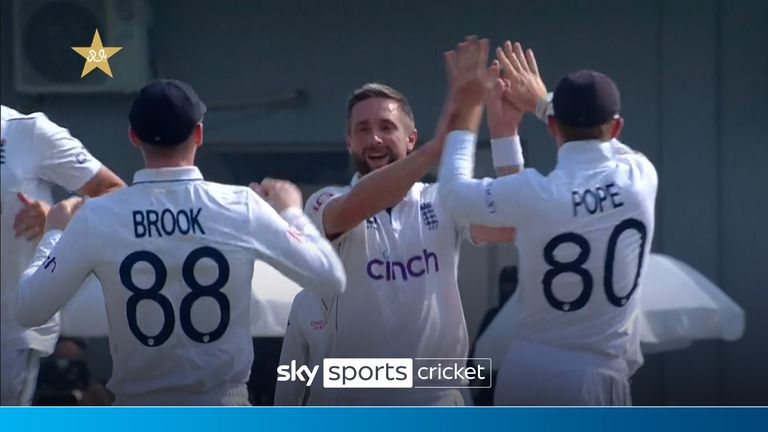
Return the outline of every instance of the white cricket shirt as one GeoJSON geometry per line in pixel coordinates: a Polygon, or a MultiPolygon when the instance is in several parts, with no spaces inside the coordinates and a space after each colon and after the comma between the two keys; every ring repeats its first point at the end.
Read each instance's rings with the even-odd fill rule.
{"type": "Polygon", "coordinates": [[[21,192],[31,199],[52,203],[52,185],[56,184],[73,191],[80,189],[98,172],[102,165],[99,161],[92,157],[79,140],[71,136],[68,130],[53,123],[42,113],[24,115],[5,106],[1,106],[0,143],[0,165],[2,196],[0,230],[1,245],[0,330],[0,343],[3,351],[17,350],[30,348],[38,351],[45,356],[52,353],[58,338],[59,326],[58,316],[54,316],[50,321],[38,327],[26,328],[19,325],[16,318],[16,295],[19,278],[31,260],[36,244],[14,234],[13,223],[22,206],[16,195],[21,192]]]}
{"type": "MultiPolygon", "coordinates": [[[[348,289],[333,302],[329,322],[333,336],[333,347],[330,356],[345,358],[465,358],[468,350],[467,330],[457,283],[457,268],[461,238],[468,237],[468,229],[457,224],[444,209],[435,184],[415,183],[401,202],[391,209],[380,212],[333,241],[344,264],[348,279],[348,289]]],[[[446,392],[441,389],[328,389],[333,404],[346,405],[410,404],[427,405],[440,403],[446,392]]],[[[335,197],[349,192],[360,178],[356,175],[348,187],[325,187],[312,195],[306,204],[306,213],[321,228],[323,213],[328,202],[335,197]]]]}
{"type": "Polygon", "coordinates": [[[327,298],[343,290],[345,279],[340,261],[331,246],[297,208],[284,212],[285,221],[249,188],[206,182],[196,167],[145,169],[136,173],[133,186],[88,201],[77,213],[63,233],[52,231],[45,236],[21,282],[18,302],[20,322],[32,325],[48,319],[74,295],[88,274],[93,273],[100,279],[106,303],[113,371],[108,387],[115,393],[118,405],[123,398],[133,404],[221,404],[222,391],[246,384],[253,359],[249,319],[253,260],[263,260],[293,280],[327,298]]]}
{"type": "Polygon", "coordinates": [[[308,291],[304,290],[297,294],[292,304],[282,346],[279,365],[290,365],[293,360],[298,367],[305,365],[310,367],[319,366],[310,390],[304,382],[299,380],[291,381],[277,381],[274,399],[275,405],[289,406],[308,405],[322,405],[327,403],[323,397],[323,385],[322,374],[323,360],[327,355],[330,344],[328,325],[329,301],[321,298],[308,291]],[[309,390],[309,397],[305,396],[309,390]]]}
{"type": "Polygon", "coordinates": [[[647,158],[618,142],[580,141],[568,142],[559,149],[557,167],[546,177],[534,169],[526,169],[520,173],[495,179],[472,180],[475,135],[464,131],[454,131],[449,134],[439,176],[440,194],[446,207],[460,221],[492,226],[513,226],[517,228],[517,244],[519,252],[519,288],[511,300],[517,320],[509,330],[511,341],[517,338],[563,348],[589,351],[626,360],[630,374],[642,363],[637,322],[639,302],[637,288],[647,262],[654,230],[654,210],[658,179],[654,166],[647,158]]]}

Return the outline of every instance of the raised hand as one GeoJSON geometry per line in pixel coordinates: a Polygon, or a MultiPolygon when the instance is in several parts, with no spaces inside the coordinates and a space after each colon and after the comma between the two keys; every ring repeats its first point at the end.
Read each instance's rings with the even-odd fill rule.
{"type": "Polygon", "coordinates": [[[54,229],[59,230],[64,230],[75,214],[85,202],[84,198],[77,197],[73,197],[61,201],[55,205],[51,209],[48,213],[45,225],[45,229],[46,231],[54,229]]]}
{"type": "Polygon", "coordinates": [[[302,194],[299,188],[294,184],[289,181],[269,178],[265,178],[260,184],[252,183],[248,186],[258,194],[274,208],[278,213],[293,207],[301,209],[303,203],[302,194]]]}
{"type": "Polygon", "coordinates": [[[509,41],[505,41],[503,48],[497,48],[496,57],[503,69],[505,76],[510,82],[510,91],[505,93],[505,97],[513,103],[520,110],[526,112],[535,112],[538,101],[546,95],[547,90],[540,76],[537,64],[532,49],[527,49],[524,53],[521,45],[517,42],[513,44],[509,41]]]}
{"type": "Polygon", "coordinates": [[[486,91],[485,102],[487,114],[487,118],[490,134],[492,139],[513,136],[517,134],[517,129],[524,113],[511,102],[511,95],[505,94],[511,92],[510,85],[510,80],[501,78],[501,67],[498,60],[494,60],[487,71],[488,79],[488,85],[486,91]]]}
{"type": "Polygon", "coordinates": [[[13,226],[16,237],[23,237],[30,241],[40,237],[43,233],[50,207],[47,203],[37,200],[32,200],[22,193],[18,192],[17,197],[22,206],[21,210],[16,214],[13,226]]]}
{"type": "Polygon", "coordinates": [[[452,84],[452,93],[455,103],[462,106],[469,107],[482,105],[485,97],[485,88],[487,84],[486,75],[486,66],[488,59],[489,43],[487,39],[479,39],[475,36],[468,36],[465,41],[460,43],[455,51],[446,55],[449,79],[452,84]]]}

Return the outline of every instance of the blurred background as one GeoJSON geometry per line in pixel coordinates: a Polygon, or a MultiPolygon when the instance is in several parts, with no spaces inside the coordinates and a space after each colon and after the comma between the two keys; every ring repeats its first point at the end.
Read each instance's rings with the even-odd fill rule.
{"type": "MultiPolygon", "coordinates": [[[[134,92],[151,78],[177,78],[191,83],[209,107],[205,120],[205,142],[197,162],[209,180],[241,184],[267,176],[288,178],[299,184],[307,195],[325,184],[349,182],[351,171],[344,143],[345,100],[353,90],[366,82],[379,81],[401,90],[410,99],[422,142],[430,137],[445,94],[442,54],[468,33],[489,37],[495,46],[510,38],[534,49],[546,84],[551,88],[567,72],[590,67],[612,76],[622,92],[623,141],[646,154],[656,164],[660,179],[654,250],[683,260],[712,280],[747,312],[746,334],[737,342],[698,342],[683,350],[651,355],[632,381],[635,404],[732,405],[768,404],[768,283],[761,266],[768,262],[766,223],[768,219],[768,182],[762,172],[768,151],[768,0],[619,0],[327,1],[79,0],[1,0],[0,5],[0,96],[2,103],[23,112],[42,111],[85,143],[95,156],[128,181],[143,162],[127,140],[127,114],[134,92]],[[89,45],[97,27],[105,46],[123,46],[110,61],[114,79],[96,71],[80,80],[83,59],[69,48],[89,45]]],[[[470,335],[475,336],[487,311],[498,306],[500,272],[517,261],[514,247],[471,248],[463,247],[459,278],[470,335]]],[[[528,118],[521,129],[527,165],[546,172],[554,167],[555,148],[541,122],[528,118]]],[[[106,382],[111,371],[106,339],[92,339],[74,358],[85,358],[94,381],[106,382]]],[[[482,133],[476,174],[493,175],[486,133],[482,133]]],[[[280,339],[254,342],[267,344],[255,356],[270,365],[280,339]]],[[[268,394],[275,385],[266,378],[256,385],[268,394]]]]}

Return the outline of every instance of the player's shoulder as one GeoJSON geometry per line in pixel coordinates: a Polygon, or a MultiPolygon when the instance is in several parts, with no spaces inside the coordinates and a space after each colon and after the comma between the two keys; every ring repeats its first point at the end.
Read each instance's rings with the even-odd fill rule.
{"type": "MultiPolygon", "coordinates": [[[[77,214],[87,215],[90,220],[109,220],[113,218],[109,214],[113,214],[125,205],[126,201],[125,193],[128,188],[122,188],[97,197],[86,197],[83,204],[77,212],[77,214]]],[[[105,225],[103,224],[94,224],[93,228],[105,225]]]]}
{"type": "Polygon", "coordinates": [[[254,193],[248,186],[229,184],[205,180],[199,183],[201,187],[213,193],[228,196],[247,197],[254,193]]]}
{"type": "Polygon", "coordinates": [[[311,194],[310,197],[318,197],[324,195],[338,195],[346,193],[350,191],[352,187],[349,185],[330,185],[321,188],[311,194]]]}
{"type": "Polygon", "coordinates": [[[39,112],[35,113],[27,114],[22,113],[16,110],[3,105],[0,108],[0,120],[5,121],[13,121],[17,122],[22,121],[33,121],[41,117],[46,118],[45,114],[39,112]]]}
{"type": "Polygon", "coordinates": [[[299,316],[307,316],[314,315],[318,310],[322,310],[324,307],[322,298],[316,294],[306,289],[303,289],[297,293],[293,300],[292,309],[296,310],[299,316]]]}
{"type": "Polygon", "coordinates": [[[438,188],[439,184],[436,182],[431,183],[421,182],[416,182],[411,188],[410,193],[419,196],[422,202],[423,200],[432,201],[438,197],[438,188]]]}
{"type": "Polygon", "coordinates": [[[34,131],[38,124],[38,120],[43,119],[49,121],[46,115],[42,113],[23,114],[17,111],[7,108],[8,111],[4,112],[2,116],[3,127],[13,131],[34,131]]]}
{"type": "Polygon", "coordinates": [[[312,303],[314,295],[309,291],[305,289],[301,289],[296,295],[293,300],[293,304],[295,308],[300,308],[304,307],[308,304],[312,303]]]}
{"type": "Polygon", "coordinates": [[[641,152],[635,150],[617,140],[613,140],[612,143],[616,156],[616,160],[621,164],[627,165],[635,172],[639,173],[641,178],[645,178],[655,185],[658,181],[658,174],[655,166],[647,156],[641,152]]]}
{"type": "Polygon", "coordinates": [[[206,181],[199,182],[199,187],[204,190],[206,195],[211,198],[205,201],[212,206],[230,213],[239,213],[249,218],[254,210],[258,212],[263,207],[268,207],[269,205],[251,189],[246,186],[206,181]]]}
{"type": "Polygon", "coordinates": [[[317,211],[329,200],[334,197],[348,193],[351,189],[351,186],[347,185],[330,185],[321,188],[310,195],[306,202],[305,206],[307,210],[312,210],[317,211]]]}

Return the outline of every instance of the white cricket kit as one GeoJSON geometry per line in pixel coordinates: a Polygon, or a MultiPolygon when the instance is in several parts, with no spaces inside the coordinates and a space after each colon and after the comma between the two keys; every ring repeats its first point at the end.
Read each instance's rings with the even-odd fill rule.
{"type": "MultiPolygon", "coordinates": [[[[513,226],[517,228],[520,280],[519,288],[511,300],[517,319],[509,331],[512,343],[507,359],[519,360],[515,373],[527,378],[526,385],[513,381],[523,396],[530,385],[540,385],[566,369],[587,369],[602,361],[600,368],[625,380],[642,364],[637,325],[638,305],[637,288],[650,252],[654,228],[654,209],[658,181],[655,169],[647,158],[618,142],[576,141],[565,144],[559,149],[557,167],[547,177],[532,169],[526,169],[520,173],[495,179],[472,180],[475,135],[462,130],[449,133],[439,178],[444,205],[462,222],[494,226],[513,226]],[[566,355],[558,355],[543,362],[525,353],[541,352],[549,348],[585,354],[579,367],[566,355]]],[[[500,387],[505,371],[501,369],[499,379],[500,387]]],[[[534,403],[547,404],[546,400],[539,400],[534,403]]],[[[516,404],[529,401],[517,399],[516,404]]],[[[553,388],[557,392],[557,379],[553,388]]]]}
{"type": "Polygon", "coordinates": [[[305,365],[311,367],[318,366],[318,371],[309,389],[304,381],[277,381],[274,402],[275,406],[324,405],[328,403],[323,397],[322,365],[330,346],[330,333],[327,327],[330,301],[319,297],[306,290],[298,293],[293,301],[282,346],[279,365],[290,365],[293,360],[298,367],[305,365]]]}
{"type": "Polygon", "coordinates": [[[52,185],[56,184],[71,190],[78,190],[94,176],[102,166],[100,162],[92,157],[81,143],[70,135],[67,130],[56,125],[41,113],[23,115],[2,105],[3,119],[0,127],[1,149],[2,222],[0,226],[2,230],[2,350],[33,348],[47,356],[52,352],[58,336],[58,323],[56,318],[43,326],[29,329],[19,326],[15,317],[16,295],[19,277],[31,260],[36,244],[25,239],[15,237],[13,227],[14,218],[21,209],[21,204],[16,195],[20,191],[31,199],[52,203],[52,185]]]}
{"type": "MultiPolygon", "coordinates": [[[[0,232],[1,241],[0,332],[0,344],[3,358],[2,377],[2,400],[4,404],[13,398],[8,393],[19,390],[12,383],[18,379],[19,369],[12,364],[12,351],[34,350],[33,355],[47,356],[52,353],[58,338],[59,326],[58,316],[38,327],[26,328],[19,325],[16,319],[16,295],[19,278],[31,259],[36,245],[22,237],[16,238],[13,227],[14,220],[22,206],[16,195],[21,192],[31,199],[52,203],[52,185],[56,184],[71,190],[79,190],[101,169],[101,163],[90,155],[81,142],[71,136],[67,130],[54,124],[42,113],[24,115],[4,106],[0,106],[1,115],[0,134],[0,167],[2,192],[0,232]]],[[[22,361],[26,366],[28,354],[22,354],[22,361]]]]}
{"type": "Polygon", "coordinates": [[[63,232],[51,231],[44,236],[29,269],[24,274],[19,288],[18,317],[22,323],[33,324],[47,320],[74,295],[87,275],[94,273],[101,281],[106,304],[113,371],[108,387],[115,393],[117,405],[227,405],[248,403],[246,385],[253,357],[249,320],[253,260],[265,261],[302,286],[309,287],[322,296],[331,297],[343,290],[345,279],[340,261],[330,245],[298,209],[288,209],[281,217],[249,188],[206,182],[196,167],[145,169],[136,173],[132,186],[86,202],[63,232]]]}
{"type": "MultiPolygon", "coordinates": [[[[391,209],[380,212],[333,241],[338,250],[347,273],[349,289],[333,303],[329,322],[333,336],[332,357],[351,358],[465,358],[468,350],[468,337],[457,282],[457,266],[461,239],[468,235],[468,229],[456,224],[442,207],[436,185],[416,183],[400,203],[391,209]]],[[[326,389],[333,405],[423,405],[456,404],[456,392],[444,389],[326,389]]],[[[335,197],[349,192],[359,179],[356,174],[349,187],[325,187],[312,195],[306,204],[306,213],[322,228],[323,213],[328,202],[335,197]]]]}

